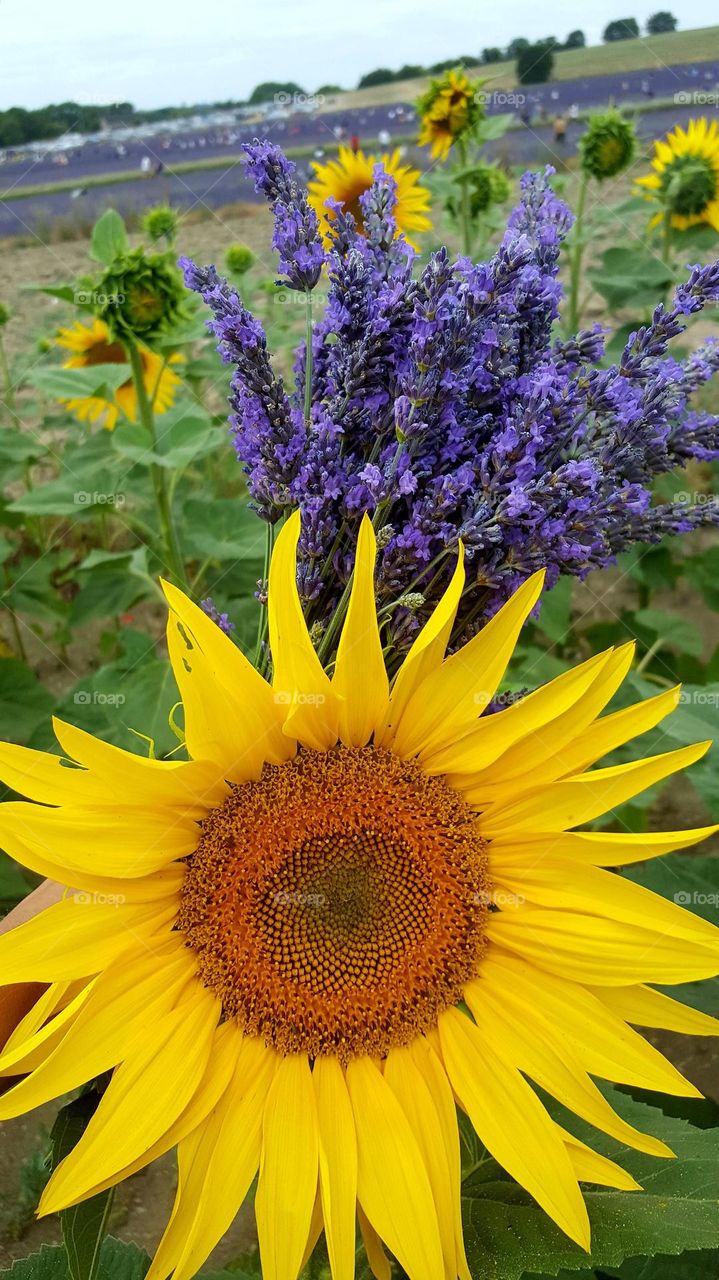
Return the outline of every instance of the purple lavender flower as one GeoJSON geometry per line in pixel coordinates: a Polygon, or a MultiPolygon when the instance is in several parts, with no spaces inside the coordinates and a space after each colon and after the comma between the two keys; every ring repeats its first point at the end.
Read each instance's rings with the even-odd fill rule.
{"type": "Polygon", "coordinates": [[[265,142],[256,141],[252,144],[243,144],[246,170],[255,183],[255,190],[266,197],[274,214],[273,246],[279,254],[279,267],[282,277],[277,283],[296,290],[310,292],[316,285],[325,261],[325,255],[320,235],[317,215],[308,203],[307,196],[294,177],[295,165],[286,158],[278,146],[265,142]]]}
{"type": "Polygon", "coordinates": [[[200,605],[209,618],[217,625],[224,634],[229,635],[235,628],[235,624],[230,620],[229,616],[226,612],[220,613],[211,597],[208,597],[200,601],[200,605]]]}
{"type": "MultiPolygon", "coordinates": [[[[719,299],[719,265],[694,268],[669,307],[657,306],[650,324],[630,336],[618,364],[603,368],[604,338],[599,328],[558,340],[554,332],[562,298],[558,275],[559,253],[573,217],[548,184],[551,173],[524,175],[521,198],[492,260],[478,264],[439,251],[416,273],[413,252],[393,236],[394,188],[380,169],[362,207],[367,236],[358,235],[351,214],[337,214],[327,259],[329,293],[325,315],[314,325],[311,415],[306,422],[302,411],[305,351],[296,354],[296,391],[289,397],[273,373],[261,328],[215,272],[186,266],[186,279],[210,305],[222,355],[234,364],[231,425],[253,500],[264,519],[274,521],[289,507],[300,506],[303,516],[298,581],[310,623],[326,625],[351,570],[357,529],[363,512],[370,512],[378,536],[377,594],[391,641],[399,651],[410,643],[452,571],[459,537],[465,545],[468,573],[456,633],[468,637],[532,571],[545,566],[550,587],[562,573],[582,577],[636,543],[647,543],[718,520],[717,504],[653,503],[653,479],[686,463],[719,455],[719,418],[695,408],[690,399],[719,369],[719,346],[710,342],[683,360],[673,359],[668,346],[705,303],[719,299]]],[[[275,209],[276,223],[285,237],[285,208],[303,209],[290,167],[276,148],[257,145],[250,149],[250,172],[275,209]]]]}

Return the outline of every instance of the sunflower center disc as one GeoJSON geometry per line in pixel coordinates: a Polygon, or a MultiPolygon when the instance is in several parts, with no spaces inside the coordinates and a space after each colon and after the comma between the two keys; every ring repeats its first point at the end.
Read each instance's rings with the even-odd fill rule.
{"type": "Polygon", "coordinates": [[[415,764],[374,748],[339,748],[326,753],[302,751],[285,766],[265,766],[259,781],[236,786],[227,801],[204,821],[200,843],[189,861],[177,925],[197,956],[202,981],[221,999],[225,1015],[281,1052],[334,1053],[344,1060],[360,1054],[383,1055],[434,1025],[442,1010],[460,999],[465,983],[475,975],[484,940],[488,898],[486,846],[478,834],[471,810],[443,779],[429,777],[415,764]]]}

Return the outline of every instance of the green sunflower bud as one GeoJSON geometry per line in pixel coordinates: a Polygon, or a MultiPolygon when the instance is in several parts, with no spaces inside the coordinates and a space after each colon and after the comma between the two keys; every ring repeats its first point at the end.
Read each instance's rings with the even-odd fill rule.
{"type": "Polygon", "coordinates": [[[242,244],[237,243],[229,246],[226,251],[224,260],[227,271],[233,275],[241,276],[247,273],[256,261],[255,256],[249,248],[242,244]]]}
{"type": "Polygon", "coordinates": [[[176,235],[178,224],[178,218],[176,212],[168,206],[159,206],[147,211],[142,220],[143,230],[154,243],[164,239],[169,243],[173,241],[176,235]]]}
{"type": "Polygon", "coordinates": [[[661,196],[672,213],[681,217],[694,217],[703,213],[708,205],[716,198],[719,191],[719,180],[713,165],[705,156],[686,154],[675,156],[667,166],[662,175],[661,188],[661,196]]]}
{"type": "Polygon", "coordinates": [[[115,260],[96,285],[97,314],[107,325],[113,338],[117,340],[136,338],[149,344],[180,318],[184,292],[181,275],[167,255],[148,254],[142,249],[137,249],[115,260]]]}
{"type": "Polygon", "coordinates": [[[581,166],[585,174],[601,182],[618,174],[628,167],[635,155],[637,142],[634,125],[628,121],[614,108],[591,116],[587,128],[580,141],[581,166]]]}

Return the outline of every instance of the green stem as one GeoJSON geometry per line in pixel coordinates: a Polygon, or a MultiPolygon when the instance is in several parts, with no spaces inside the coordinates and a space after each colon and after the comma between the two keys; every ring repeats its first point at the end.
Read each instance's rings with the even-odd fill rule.
{"type": "MultiPolygon", "coordinates": [[[[258,621],[254,666],[262,673],[265,667],[266,657],[264,646],[268,628],[268,613],[267,606],[260,603],[260,615],[258,621]]],[[[274,538],[274,526],[267,522],[266,529],[263,584],[265,588],[268,580],[274,538]]]]}
{"type": "Polygon", "coordinates": [[[583,226],[588,186],[588,176],[582,168],[573,233],[574,237],[570,262],[569,310],[568,321],[569,334],[574,335],[578,331],[580,322],[580,303],[581,271],[584,248],[583,237],[583,226]]]}
{"type": "Polygon", "coordinates": [[[306,331],[305,364],[304,409],[305,422],[309,425],[311,419],[312,397],[313,360],[312,339],[313,332],[312,319],[312,300],[311,293],[308,289],[306,293],[306,331]]]}
{"type": "MultiPolygon", "coordinates": [[[[464,255],[471,257],[473,240],[473,234],[471,210],[471,196],[468,177],[465,175],[460,178],[460,220],[462,236],[462,247],[464,255]]],[[[460,157],[461,170],[466,170],[468,161],[466,140],[459,140],[457,144],[460,157]]]]}
{"type": "Polygon", "coordinates": [[[12,425],[19,426],[19,420],[16,411],[16,405],[14,389],[11,376],[9,364],[2,336],[2,332],[0,330],[0,368],[3,377],[4,399],[12,421],[12,425]]]}
{"type": "Polygon", "coordinates": [[[662,256],[667,267],[672,268],[672,213],[667,203],[665,208],[662,226],[662,256]]]}
{"type": "MultiPolygon", "coordinates": [[[[168,491],[166,470],[154,461],[151,465],[151,473],[157,507],[162,533],[164,552],[164,561],[171,576],[184,590],[189,591],[177,535],[173,520],[171,504],[168,491]]],[[[145,388],[141,356],[137,346],[133,339],[128,339],[126,344],[132,371],[133,382],[136,394],[140,419],[150,438],[153,453],[157,451],[157,437],[153,410],[145,388]]]]}

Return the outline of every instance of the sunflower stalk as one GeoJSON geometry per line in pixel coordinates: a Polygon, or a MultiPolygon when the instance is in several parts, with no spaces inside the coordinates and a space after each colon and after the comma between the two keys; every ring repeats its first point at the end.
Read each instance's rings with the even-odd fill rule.
{"type": "MultiPolygon", "coordinates": [[[[172,508],[165,471],[156,461],[150,465],[158,515],[162,531],[165,563],[174,581],[187,590],[186,576],[178,538],[173,519],[172,508]]],[[[133,383],[136,393],[140,419],[150,438],[153,452],[157,450],[157,436],[153,410],[145,387],[141,357],[135,340],[129,337],[125,341],[132,372],[133,383]]]]}
{"type": "Polygon", "coordinates": [[[587,172],[582,167],[573,231],[573,241],[570,260],[570,276],[567,330],[570,335],[576,333],[579,327],[581,318],[580,295],[584,246],[584,219],[589,180],[587,172]]]}
{"type": "Polygon", "coordinates": [[[457,145],[460,157],[460,171],[458,178],[460,189],[460,221],[462,237],[462,251],[467,257],[471,257],[473,241],[470,181],[467,171],[468,161],[467,144],[464,138],[457,139],[457,145]]]}

